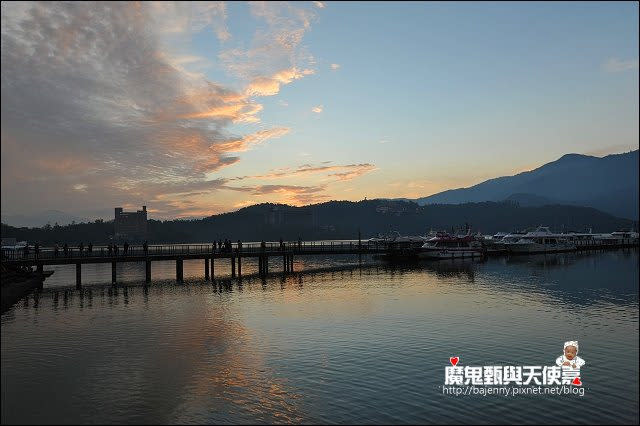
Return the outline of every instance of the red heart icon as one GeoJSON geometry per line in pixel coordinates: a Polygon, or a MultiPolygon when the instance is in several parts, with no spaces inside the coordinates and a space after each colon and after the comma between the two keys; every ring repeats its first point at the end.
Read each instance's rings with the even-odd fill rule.
{"type": "Polygon", "coordinates": [[[455,356],[457,357],[450,357],[450,361],[453,366],[456,366],[459,360],[459,357],[455,356]]]}
{"type": "Polygon", "coordinates": [[[572,382],[573,385],[581,386],[582,384],[582,383],[579,377],[576,377],[572,382]]]}

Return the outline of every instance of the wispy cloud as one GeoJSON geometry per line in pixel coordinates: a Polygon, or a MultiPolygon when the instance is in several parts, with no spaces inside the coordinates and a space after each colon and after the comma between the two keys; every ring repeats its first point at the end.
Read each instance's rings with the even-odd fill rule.
{"type": "Polygon", "coordinates": [[[340,165],[327,165],[332,162],[324,162],[319,166],[308,164],[304,164],[294,169],[288,168],[277,169],[273,170],[269,173],[259,175],[245,176],[241,176],[229,179],[229,181],[235,180],[254,179],[273,179],[288,178],[294,176],[306,175],[323,174],[328,177],[335,176],[335,180],[349,180],[369,172],[375,170],[375,165],[367,163],[340,165]]]}
{"type": "Polygon", "coordinates": [[[271,96],[279,93],[281,85],[289,84],[294,80],[302,78],[304,76],[314,74],[314,71],[310,69],[298,70],[296,67],[288,69],[282,70],[269,77],[259,77],[254,79],[248,86],[246,90],[247,95],[252,96],[271,96]]]}
{"type": "Polygon", "coordinates": [[[341,66],[340,64],[332,63],[330,66],[330,67],[332,70],[336,70],[340,68],[341,66]]]}
{"type": "Polygon", "coordinates": [[[628,60],[621,60],[617,58],[611,58],[603,64],[602,67],[605,71],[614,73],[632,70],[638,70],[639,66],[639,61],[637,58],[628,60]]]}
{"type": "Polygon", "coordinates": [[[325,3],[320,1],[313,1],[314,5],[318,8],[323,8],[325,7],[325,3]]]}
{"type": "Polygon", "coordinates": [[[323,107],[324,106],[320,105],[312,108],[312,112],[317,113],[322,113],[323,111],[323,107]]]}

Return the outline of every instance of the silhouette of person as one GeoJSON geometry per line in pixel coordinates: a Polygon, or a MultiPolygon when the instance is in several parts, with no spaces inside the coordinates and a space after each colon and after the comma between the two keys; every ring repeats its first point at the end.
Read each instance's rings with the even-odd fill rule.
{"type": "Polygon", "coordinates": [[[240,252],[241,252],[242,248],[242,243],[239,239],[237,242],[237,251],[240,252]]]}
{"type": "Polygon", "coordinates": [[[112,252],[113,248],[111,243],[109,243],[108,246],[108,253],[110,257],[112,254],[112,252]]]}
{"type": "Polygon", "coordinates": [[[91,242],[89,242],[88,247],[88,252],[91,253],[92,253],[93,245],[91,242]]]}
{"type": "Polygon", "coordinates": [[[63,246],[63,248],[64,256],[67,257],[68,255],[68,244],[65,242],[63,246]]]}
{"type": "Polygon", "coordinates": [[[143,244],[143,249],[145,256],[148,254],[148,244],[146,240],[145,240],[143,244]]]}
{"type": "Polygon", "coordinates": [[[54,257],[57,258],[59,253],[59,247],[57,243],[56,242],[54,249],[54,257]]]}
{"type": "Polygon", "coordinates": [[[113,250],[114,248],[114,253],[117,257],[118,253],[118,245],[116,244],[114,244],[113,250]]]}
{"type": "Polygon", "coordinates": [[[79,251],[81,257],[83,255],[84,245],[82,241],[79,245],[79,251]]]}
{"type": "Polygon", "coordinates": [[[283,240],[282,237],[279,240],[279,246],[281,251],[283,250],[284,246],[283,240]]]}
{"type": "Polygon", "coordinates": [[[128,242],[125,241],[124,246],[123,244],[124,251],[123,255],[127,255],[129,246],[128,242]]]}
{"type": "Polygon", "coordinates": [[[39,257],[40,247],[38,242],[36,242],[34,248],[34,250],[36,258],[38,258],[39,257]]]}

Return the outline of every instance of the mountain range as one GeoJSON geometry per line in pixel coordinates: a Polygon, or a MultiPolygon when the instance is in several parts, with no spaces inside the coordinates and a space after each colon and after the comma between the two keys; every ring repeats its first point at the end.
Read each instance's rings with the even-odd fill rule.
{"type": "Polygon", "coordinates": [[[639,185],[638,150],[600,157],[577,154],[567,154],[555,161],[546,164],[533,170],[510,176],[494,178],[470,187],[449,190],[413,200],[420,205],[439,204],[458,204],[471,202],[498,201],[508,200],[517,202],[524,206],[537,206],[557,204],[592,207],[619,217],[638,220],[639,185]]]}

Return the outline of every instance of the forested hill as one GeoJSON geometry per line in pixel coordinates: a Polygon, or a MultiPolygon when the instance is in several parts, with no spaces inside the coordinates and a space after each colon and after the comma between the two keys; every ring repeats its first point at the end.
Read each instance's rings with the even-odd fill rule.
{"type": "MultiPolygon", "coordinates": [[[[398,231],[402,234],[425,234],[429,229],[438,230],[456,228],[469,224],[473,230],[488,234],[545,225],[556,231],[583,230],[590,228],[595,232],[609,232],[635,226],[634,221],[614,217],[593,208],[562,205],[550,205],[534,207],[521,207],[515,202],[488,202],[451,205],[440,204],[420,206],[413,202],[389,200],[368,200],[359,202],[335,201],[300,207],[271,204],[263,204],[247,207],[235,212],[216,215],[196,220],[172,220],[168,221],[148,220],[149,243],[204,242],[227,238],[246,241],[289,239],[325,239],[358,238],[359,230],[363,239],[391,231],[398,231]]],[[[40,228],[17,228],[2,224],[2,237],[12,237],[32,243],[38,241],[42,244],[87,242],[106,243],[114,232],[113,221],[98,221],[93,222],[40,228]]]]}

